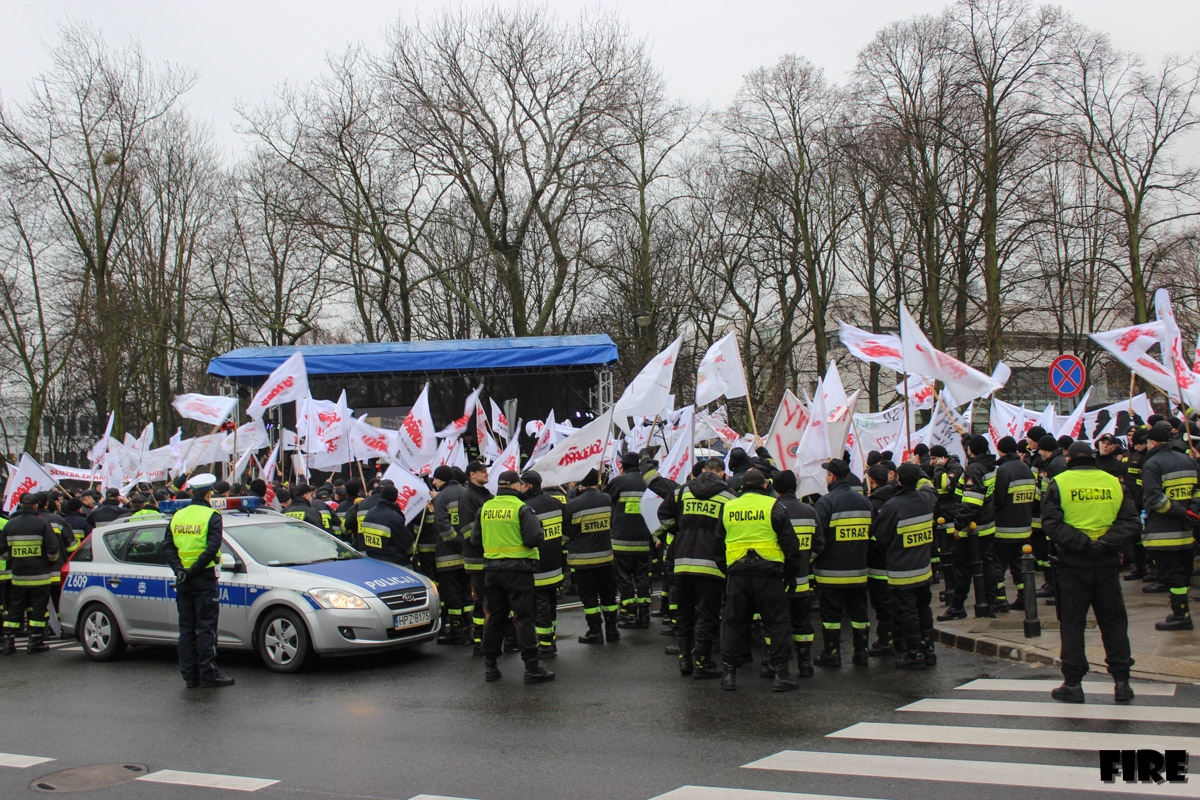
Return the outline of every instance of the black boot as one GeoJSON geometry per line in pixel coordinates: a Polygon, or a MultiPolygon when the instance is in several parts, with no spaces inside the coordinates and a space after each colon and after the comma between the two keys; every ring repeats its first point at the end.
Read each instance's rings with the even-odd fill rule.
{"type": "Polygon", "coordinates": [[[716,678],[721,676],[721,668],[713,662],[711,655],[712,651],[712,642],[702,645],[697,645],[695,652],[694,664],[693,679],[699,680],[716,678]]]}
{"type": "Polygon", "coordinates": [[[435,641],[439,645],[457,646],[465,643],[467,639],[466,631],[460,623],[445,625],[435,641]]]}
{"type": "Polygon", "coordinates": [[[1035,594],[1039,598],[1051,598],[1055,596],[1056,591],[1054,583],[1049,581],[1045,581],[1042,586],[1037,589],[1035,594]]]}
{"type": "Polygon", "coordinates": [[[1155,623],[1155,629],[1164,631],[1185,630],[1194,630],[1193,622],[1190,617],[1188,596],[1184,594],[1177,594],[1171,593],[1170,602],[1171,613],[1165,620],[1155,623]]]}
{"type": "Polygon", "coordinates": [[[654,618],[667,616],[668,602],[668,594],[664,591],[660,596],[660,602],[658,608],[651,611],[650,613],[654,618]]]}
{"type": "Polygon", "coordinates": [[[620,633],[618,629],[621,625],[618,621],[616,611],[604,611],[603,615],[605,626],[605,640],[610,643],[620,640],[620,633]]]}
{"type": "Polygon", "coordinates": [[[1067,680],[1059,687],[1051,691],[1052,698],[1061,702],[1079,704],[1085,702],[1085,696],[1080,682],[1077,678],[1074,682],[1067,680]]]}
{"type": "Polygon", "coordinates": [[[616,625],[620,629],[632,629],[638,627],[638,622],[636,614],[636,606],[631,603],[626,603],[622,602],[620,613],[616,625]]]}
{"type": "Polygon", "coordinates": [[[721,688],[726,691],[732,691],[736,690],[736,668],[733,664],[723,663],[721,670],[721,688]]]}
{"type": "Polygon", "coordinates": [[[824,647],[823,651],[815,660],[816,666],[835,668],[840,668],[842,664],[840,652],[840,637],[836,636],[832,637],[827,633],[824,639],[824,647]]]}
{"type": "Polygon", "coordinates": [[[501,679],[501,672],[499,671],[495,657],[485,657],[484,658],[484,673],[485,681],[492,682],[501,679]]]}
{"type": "Polygon", "coordinates": [[[916,670],[921,670],[925,669],[926,665],[923,647],[923,643],[920,638],[915,636],[906,639],[905,644],[906,651],[896,659],[896,667],[901,669],[916,670]]]}
{"type": "Polygon", "coordinates": [[[30,633],[26,651],[30,655],[49,651],[50,647],[45,640],[45,628],[39,628],[37,629],[32,629],[30,633]]]}
{"type": "Polygon", "coordinates": [[[539,642],[538,647],[538,655],[543,660],[556,658],[558,653],[556,644],[553,637],[539,642]]]}
{"type": "Polygon", "coordinates": [[[549,682],[555,680],[555,673],[545,669],[545,668],[537,658],[525,661],[524,683],[528,684],[549,682]]]}
{"type": "Polygon", "coordinates": [[[637,627],[640,629],[648,629],[650,625],[650,606],[648,602],[644,603],[639,603],[637,611],[637,627]]]}
{"type": "Polygon", "coordinates": [[[799,688],[799,684],[791,678],[789,667],[786,662],[773,668],[773,674],[774,680],[772,686],[772,692],[785,692],[794,690],[799,688]]]}
{"type": "Polygon", "coordinates": [[[1146,571],[1143,569],[1139,569],[1135,568],[1134,570],[1129,572],[1123,576],[1123,581],[1135,581],[1144,579],[1146,575],[1146,571]]]}
{"type": "Polygon", "coordinates": [[[11,635],[0,636],[0,656],[6,656],[15,654],[16,650],[15,641],[15,637],[11,635]]]}
{"type": "Polygon", "coordinates": [[[926,666],[935,666],[937,662],[936,645],[935,631],[932,629],[922,631],[922,642],[925,662],[926,666]]]}
{"type": "Polygon", "coordinates": [[[884,626],[877,626],[877,639],[867,651],[869,656],[876,657],[895,654],[894,638],[894,634],[892,630],[884,626]]]}
{"type": "Polygon", "coordinates": [[[1134,693],[1130,685],[1128,674],[1114,675],[1114,701],[1120,703],[1126,703],[1131,702],[1134,698],[1134,693]]]}
{"type": "Polygon", "coordinates": [[[951,605],[941,614],[936,617],[936,620],[942,622],[963,619],[967,618],[967,613],[960,603],[959,605],[951,605]]]}
{"type": "Polygon", "coordinates": [[[1142,593],[1146,593],[1150,594],[1155,593],[1166,593],[1169,591],[1165,584],[1155,581],[1150,581],[1148,580],[1141,589],[1142,593]]]}
{"type": "Polygon", "coordinates": [[[869,640],[869,629],[853,629],[853,650],[852,663],[855,665],[869,665],[869,659],[867,648],[869,640]]]}
{"type": "Polygon", "coordinates": [[[588,632],[578,637],[578,642],[586,644],[604,644],[604,638],[601,629],[601,615],[593,613],[584,615],[588,626],[588,632]]]}
{"type": "Polygon", "coordinates": [[[814,673],[813,666],[811,662],[811,652],[812,644],[809,642],[796,642],[797,664],[797,675],[800,677],[811,677],[814,673]]]}
{"type": "Polygon", "coordinates": [[[678,648],[678,664],[680,675],[684,677],[690,676],[694,673],[693,648],[693,644],[691,640],[680,636],[678,648]]]}
{"type": "Polygon", "coordinates": [[[762,678],[774,678],[775,674],[775,668],[770,662],[767,656],[764,656],[760,664],[760,669],[759,676],[762,678]]]}

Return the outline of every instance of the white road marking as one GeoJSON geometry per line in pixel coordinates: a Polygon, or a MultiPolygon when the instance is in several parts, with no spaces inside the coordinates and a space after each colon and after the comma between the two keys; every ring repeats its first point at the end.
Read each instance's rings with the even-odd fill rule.
{"type": "Polygon", "coordinates": [[[900,711],[939,713],[1060,718],[1168,723],[1200,724],[1200,709],[1187,707],[1095,705],[1048,702],[942,699],[931,698],[921,700],[899,708],[900,711]]]}
{"type": "Polygon", "coordinates": [[[178,785],[195,786],[252,792],[277,784],[279,780],[271,780],[227,775],[168,770],[160,770],[135,779],[141,781],[178,785]]]}
{"type": "Polygon", "coordinates": [[[1200,782],[1172,784],[1101,782],[1099,768],[1003,762],[850,754],[808,751],[784,751],[743,766],[747,768],[783,771],[961,783],[1029,787],[1083,791],[1091,795],[1112,793],[1166,797],[1200,798],[1200,782]]]}
{"type": "Polygon", "coordinates": [[[0,753],[0,767],[25,768],[56,760],[52,758],[48,758],[15,754],[0,753]]]}
{"type": "MultiPolygon", "coordinates": [[[[958,690],[967,690],[1009,692],[1048,692],[1062,684],[1060,679],[1050,679],[1009,680],[1001,679],[977,679],[957,687],[958,690]]],[[[1176,684],[1135,682],[1130,684],[1136,695],[1145,696],[1172,697],[1176,695],[1176,684]]],[[[1083,681],[1085,693],[1092,692],[1111,695],[1113,685],[1111,681],[1083,681]]]]}
{"type": "Polygon", "coordinates": [[[408,799],[411,800],[474,800],[470,798],[466,798],[447,796],[437,795],[421,794],[408,799]]]}
{"type": "Polygon", "coordinates": [[[994,746],[1024,748],[1093,751],[1104,749],[1130,749],[1149,748],[1164,751],[1168,749],[1185,750],[1192,754],[1200,755],[1200,737],[1164,736],[1145,734],[1107,733],[956,726],[861,722],[830,734],[826,738],[994,746]]]}
{"type": "Polygon", "coordinates": [[[837,796],[822,794],[799,793],[687,785],[650,799],[651,800],[877,800],[872,798],[837,796]]]}

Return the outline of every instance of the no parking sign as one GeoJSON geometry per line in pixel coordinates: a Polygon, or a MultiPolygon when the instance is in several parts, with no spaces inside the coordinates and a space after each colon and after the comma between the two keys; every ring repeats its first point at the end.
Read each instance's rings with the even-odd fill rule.
{"type": "Polygon", "coordinates": [[[1086,379],[1086,370],[1081,360],[1074,355],[1064,354],[1056,358],[1050,366],[1049,377],[1051,387],[1058,396],[1066,398],[1073,397],[1082,390],[1086,379]]]}

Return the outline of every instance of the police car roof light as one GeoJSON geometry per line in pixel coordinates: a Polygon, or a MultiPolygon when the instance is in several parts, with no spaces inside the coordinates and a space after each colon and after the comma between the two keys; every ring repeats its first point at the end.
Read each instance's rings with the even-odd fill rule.
{"type": "MultiPolygon", "coordinates": [[[[211,506],[216,510],[231,511],[251,511],[264,505],[263,499],[256,496],[246,496],[242,497],[216,497],[210,499],[211,506]]],[[[160,501],[157,507],[162,514],[171,514],[191,505],[191,500],[187,499],[160,501]]]]}

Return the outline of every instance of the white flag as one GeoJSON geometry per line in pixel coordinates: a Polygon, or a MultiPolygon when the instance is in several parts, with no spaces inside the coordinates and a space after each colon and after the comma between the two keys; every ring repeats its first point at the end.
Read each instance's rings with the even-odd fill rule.
{"type": "Polygon", "coordinates": [[[398,498],[396,504],[405,517],[406,523],[410,524],[422,513],[430,499],[431,495],[427,485],[399,463],[392,463],[384,473],[383,478],[393,481],[398,493],[398,498]]]}
{"type": "Polygon", "coordinates": [[[261,468],[261,477],[269,486],[273,481],[280,453],[282,442],[277,442],[261,468]]]}
{"type": "Polygon", "coordinates": [[[10,469],[11,473],[5,495],[3,507],[4,512],[11,514],[17,506],[22,495],[31,492],[48,491],[54,488],[56,484],[54,479],[28,454],[23,453],[15,472],[10,469]]]}
{"type": "Polygon", "coordinates": [[[109,439],[114,425],[115,417],[115,412],[110,412],[105,431],[103,435],[92,447],[88,453],[89,462],[94,466],[100,462],[104,457],[107,451],[109,439]]]}
{"type": "Polygon", "coordinates": [[[91,470],[64,466],[50,463],[47,463],[43,465],[46,472],[50,477],[58,481],[68,480],[72,480],[84,482],[91,482],[94,478],[94,474],[91,470]]]}
{"type": "Polygon", "coordinates": [[[534,447],[524,469],[529,469],[533,462],[550,451],[556,441],[555,433],[556,427],[553,410],[551,409],[546,420],[537,431],[537,435],[534,447]]]}
{"type": "Polygon", "coordinates": [[[895,387],[896,394],[904,398],[906,385],[910,406],[919,410],[927,410],[932,408],[936,399],[936,391],[934,382],[921,376],[909,374],[907,384],[901,383],[895,387]]]}
{"type": "Polygon", "coordinates": [[[509,424],[507,418],[500,407],[496,403],[493,399],[489,398],[489,402],[492,416],[492,431],[506,442],[510,439],[509,424]]]}
{"type": "Polygon", "coordinates": [[[453,422],[437,434],[439,438],[456,438],[462,435],[466,431],[472,414],[478,402],[478,399],[483,389],[483,385],[481,383],[468,397],[465,403],[463,415],[458,419],[453,422]]]}
{"type": "Polygon", "coordinates": [[[734,333],[730,332],[709,347],[698,368],[695,395],[695,405],[699,407],[707,405],[722,396],[730,399],[742,397],[747,394],[746,378],[738,345],[734,333]]]}
{"type": "Polygon", "coordinates": [[[1079,439],[1084,419],[1088,399],[1090,395],[1091,388],[1089,388],[1079,400],[1075,408],[1058,429],[1055,435],[1057,439],[1065,435],[1069,436],[1073,439],[1079,439]]]}
{"type": "Polygon", "coordinates": [[[663,498],[650,489],[646,489],[643,493],[640,503],[640,513],[649,530],[653,533],[658,531],[662,526],[657,513],[659,508],[663,502],[663,498]]]}
{"type": "Polygon", "coordinates": [[[1192,408],[1200,408],[1200,377],[1192,370],[1190,360],[1185,357],[1182,342],[1182,335],[1175,318],[1168,290],[1160,287],[1155,294],[1156,313],[1159,320],[1164,323],[1164,337],[1161,341],[1164,367],[1174,375],[1179,391],[1177,397],[1185,406],[1192,408]]]}
{"type": "Polygon", "coordinates": [[[540,473],[546,486],[562,485],[580,480],[592,469],[599,470],[603,462],[606,444],[610,437],[613,413],[611,409],[584,427],[577,430],[557,445],[547,454],[533,464],[533,469],[540,473]]]}
{"type": "Polygon", "coordinates": [[[417,470],[424,468],[437,452],[438,444],[429,405],[428,396],[429,384],[426,383],[416,401],[404,419],[397,441],[397,454],[410,469],[417,470]]]}
{"type": "Polygon", "coordinates": [[[247,414],[254,419],[261,419],[266,410],[273,406],[288,402],[299,400],[309,395],[307,372],[303,356],[298,350],[274,370],[253,397],[247,409],[247,414]]]}
{"type": "MultiPolygon", "coordinates": [[[[933,347],[902,303],[900,307],[901,337],[907,372],[923,375],[943,382],[960,402],[967,402],[990,394],[1002,388],[1004,384],[982,372],[933,347]]],[[[1003,371],[997,371],[996,378],[1005,377],[1003,371]]]]}
{"type": "Polygon", "coordinates": [[[501,454],[488,469],[488,478],[487,487],[494,495],[498,488],[498,482],[500,474],[506,471],[519,471],[520,466],[519,437],[514,436],[501,454]]]}
{"type": "Polygon", "coordinates": [[[183,446],[182,429],[178,427],[176,433],[170,437],[169,444],[170,452],[175,461],[174,472],[180,475],[184,470],[184,455],[185,451],[183,446]]]}
{"type": "Polygon", "coordinates": [[[241,456],[235,465],[230,481],[235,482],[239,480],[245,471],[249,461],[255,451],[247,449],[241,456]]]}
{"type": "Polygon", "coordinates": [[[910,421],[905,413],[905,406],[901,403],[879,412],[854,415],[849,449],[851,456],[850,468],[853,473],[861,477],[865,470],[865,455],[872,451],[880,452],[891,451],[895,454],[903,451],[909,438],[908,434],[910,421]]]}
{"type": "Polygon", "coordinates": [[[669,397],[674,368],[682,342],[681,336],[651,360],[625,389],[613,408],[613,419],[623,431],[628,431],[628,416],[652,416],[660,413],[669,397]]]}
{"type": "Polygon", "coordinates": [[[1149,348],[1167,337],[1164,322],[1155,321],[1101,332],[1090,333],[1089,337],[1123,364],[1145,380],[1173,397],[1179,397],[1179,388],[1175,375],[1164,367],[1162,363],[1148,355],[1149,348]]]}
{"type": "Polygon", "coordinates": [[[399,434],[393,431],[389,431],[373,426],[366,422],[364,414],[360,419],[351,419],[350,428],[351,450],[356,460],[367,460],[371,458],[390,459],[391,455],[397,451],[399,434]]]}
{"type": "Polygon", "coordinates": [[[660,463],[659,471],[661,475],[674,482],[681,484],[690,479],[690,472],[694,459],[694,442],[695,420],[694,407],[688,406],[682,411],[686,419],[684,432],[678,437],[664,459],[660,463]]]}
{"type": "Polygon", "coordinates": [[[176,395],[172,404],[181,417],[196,420],[214,426],[220,426],[227,420],[236,407],[237,399],[233,397],[214,396],[192,393],[176,395]]]}
{"type": "Polygon", "coordinates": [[[864,362],[875,363],[901,373],[905,371],[900,337],[893,334],[875,334],[838,320],[839,328],[839,338],[850,353],[864,362]]]}
{"type": "Polygon", "coordinates": [[[801,441],[808,426],[810,410],[790,389],[786,389],[767,435],[765,445],[773,458],[781,470],[796,470],[799,465],[799,450],[801,441]]]}

